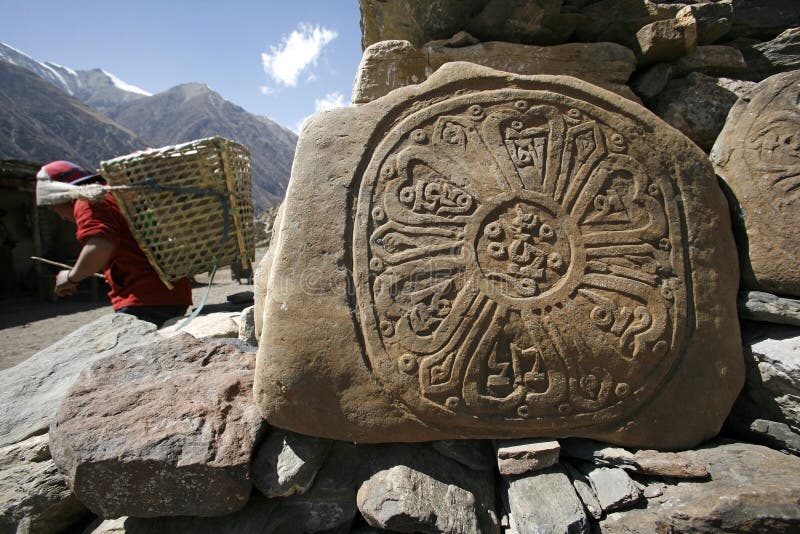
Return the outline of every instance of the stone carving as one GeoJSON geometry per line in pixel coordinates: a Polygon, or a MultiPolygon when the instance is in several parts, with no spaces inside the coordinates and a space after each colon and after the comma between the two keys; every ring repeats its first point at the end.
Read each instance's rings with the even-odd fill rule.
{"type": "Polygon", "coordinates": [[[329,113],[311,120],[303,132],[279,238],[272,243],[269,268],[259,269],[266,295],[256,314],[264,319],[254,388],[257,400],[270,424],[302,433],[363,442],[492,437],[583,436],[643,447],[684,447],[716,434],[743,382],[735,305],[738,274],[726,205],[704,154],[687,139],[636,104],[571,77],[522,77],[458,62],[443,67],[424,82],[359,107],[329,113]],[[696,402],[680,402],[690,391],[696,402]]]}
{"type": "Polygon", "coordinates": [[[423,417],[429,414],[498,419],[509,425],[535,420],[540,427],[570,427],[614,420],[637,406],[657,389],[681,352],[685,327],[686,285],[680,208],[669,176],[651,176],[630,149],[630,136],[616,128],[605,111],[589,103],[534,91],[500,90],[451,98],[407,118],[388,132],[374,153],[361,181],[354,238],[354,273],[371,273],[357,279],[356,292],[370,364],[383,382],[404,381],[403,399],[423,417]]]}
{"type": "Polygon", "coordinates": [[[797,268],[800,257],[800,242],[796,229],[800,222],[800,94],[800,70],[788,73],[775,75],[758,84],[750,93],[735,104],[711,153],[711,159],[718,174],[725,180],[734,196],[739,209],[735,210],[742,252],[743,281],[746,288],[791,295],[800,296],[800,275],[797,268]]]}

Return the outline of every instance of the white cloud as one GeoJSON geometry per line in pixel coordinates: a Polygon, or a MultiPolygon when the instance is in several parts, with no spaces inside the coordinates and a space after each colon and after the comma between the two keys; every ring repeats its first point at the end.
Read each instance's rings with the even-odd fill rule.
{"type": "Polygon", "coordinates": [[[322,99],[315,99],[315,112],[319,112],[339,107],[345,107],[350,105],[344,101],[344,95],[339,92],[327,93],[322,99]]]}
{"type": "Polygon", "coordinates": [[[265,85],[259,87],[260,92],[264,95],[267,96],[272,94],[275,93],[275,89],[265,85]]]}
{"type": "Polygon", "coordinates": [[[325,46],[338,36],[336,31],[321,26],[300,22],[296,28],[288,37],[284,37],[282,45],[276,47],[271,45],[269,53],[262,53],[262,62],[265,73],[278,83],[292,87],[296,86],[300,74],[310,66],[315,65],[317,60],[325,46]]]}
{"type": "MultiPolygon", "coordinates": [[[[350,105],[349,103],[345,101],[345,96],[337,91],[325,95],[324,97],[315,99],[315,109],[314,113],[319,113],[323,111],[340,107],[346,107],[350,105]]],[[[294,133],[299,133],[302,129],[302,127],[306,120],[312,116],[310,115],[304,117],[299,121],[297,123],[293,129],[294,133]]]]}

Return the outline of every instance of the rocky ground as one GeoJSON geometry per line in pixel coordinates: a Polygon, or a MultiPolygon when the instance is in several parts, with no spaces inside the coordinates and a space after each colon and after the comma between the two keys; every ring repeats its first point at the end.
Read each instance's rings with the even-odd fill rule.
{"type": "MultiPolygon", "coordinates": [[[[28,296],[0,301],[0,370],[9,368],[23,361],[39,351],[98,318],[113,311],[101,288],[99,298],[93,299],[86,288],[75,297],[53,301],[42,301],[33,296],[28,296]]],[[[252,285],[231,280],[230,267],[218,270],[206,302],[205,312],[221,311],[229,308],[228,295],[253,290],[252,285]]],[[[198,306],[207,290],[208,274],[202,274],[195,277],[197,283],[193,285],[193,302],[198,306]]]]}

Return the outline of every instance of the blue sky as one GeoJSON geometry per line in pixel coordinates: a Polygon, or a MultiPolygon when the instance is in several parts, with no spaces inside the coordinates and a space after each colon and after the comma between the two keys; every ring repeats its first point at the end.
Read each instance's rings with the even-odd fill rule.
{"type": "Polygon", "coordinates": [[[102,68],[124,81],[154,94],[188,81],[205,83],[228,100],[255,114],[264,115],[287,127],[297,131],[304,118],[326,107],[349,104],[354,76],[361,57],[358,0],[265,0],[261,1],[153,0],[0,0],[0,40],[41,61],[50,61],[78,70],[102,68]]]}

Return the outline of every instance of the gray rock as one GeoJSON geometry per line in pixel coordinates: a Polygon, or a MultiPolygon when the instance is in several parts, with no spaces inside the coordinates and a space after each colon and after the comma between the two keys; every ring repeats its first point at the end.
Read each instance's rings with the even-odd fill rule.
{"type": "Polygon", "coordinates": [[[676,60],[693,50],[697,45],[697,29],[696,22],[693,18],[659,20],[646,25],[636,32],[636,52],[640,65],[647,65],[655,63],[676,60]]]}
{"type": "Polygon", "coordinates": [[[430,446],[422,444],[359,446],[359,464],[360,478],[365,481],[358,490],[358,507],[362,514],[372,526],[398,531],[447,532],[474,531],[473,526],[480,532],[499,532],[499,524],[494,508],[494,480],[485,473],[469,469],[454,461],[439,454],[430,446]],[[389,486],[392,481],[396,482],[396,490],[388,492],[381,489],[389,486]],[[431,505],[435,502],[440,504],[439,512],[431,505]],[[419,483],[416,491],[407,491],[419,483]],[[442,506],[450,509],[447,514],[442,506]]]}
{"type": "Polygon", "coordinates": [[[282,497],[305,493],[311,486],[318,471],[327,457],[331,441],[302,435],[278,429],[274,429],[260,446],[252,463],[251,474],[254,486],[267,497],[282,497]]]}
{"type": "Polygon", "coordinates": [[[267,499],[255,491],[247,506],[234,513],[218,517],[166,517],[148,518],[124,517],[103,520],[86,530],[86,534],[150,534],[173,533],[214,534],[227,533],[246,534],[250,533],[269,534],[293,531],[286,529],[296,517],[282,517],[277,500],[267,499]]]}
{"type": "Polygon", "coordinates": [[[732,0],[733,12],[732,27],[729,36],[752,36],[760,38],[772,38],[786,29],[800,26],[800,10],[798,10],[796,0],[732,0]]]}
{"type": "Polygon", "coordinates": [[[647,499],[653,499],[659,497],[663,495],[666,488],[666,484],[659,482],[647,485],[643,491],[643,496],[647,499]]]}
{"type": "Polygon", "coordinates": [[[239,339],[240,339],[251,345],[258,346],[258,341],[256,336],[255,319],[255,304],[244,309],[241,313],[239,327],[239,339]]]}
{"type": "Polygon", "coordinates": [[[360,0],[362,39],[362,50],[379,41],[395,39],[408,40],[417,47],[432,40],[448,38],[461,30],[465,30],[482,41],[502,41],[533,44],[554,44],[566,41],[572,32],[578,19],[575,15],[561,13],[562,0],[510,1],[504,0],[438,0],[433,4],[416,0],[360,0]]]}
{"type": "Polygon", "coordinates": [[[151,342],[157,339],[154,325],[126,314],[108,314],[85,326],[12,368],[0,372],[0,446],[16,443],[34,435],[45,433],[58,410],[59,406],[67,391],[81,371],[99,359],[135,346],[151,342]]]}
{"type": "Polygon", "coordinates": [[[531,440],[514,440],[497,442],[497,463],[499,472],[504,475],[517,475],[542,470],[552,466],[558,462],[560,447],[558,441],[545,439],[533,439],[531,440]]]}
{"type": "Polygon", "coordinates": [[[597,467],[584,464],[584,471],[592,486],[602,509],[607,513],[627,509],[636,505],[643,498],[640,490],[625,470],[618,468],[597,467]]]}
{"type": "MultiPolygon", "coordinates": [[[[375,474],[360,487],[357,498],[358,507],[362,515],[371,526],[402,532],[438,532],[452,534],[482,533],[475,495],[460,487],[445,484],[423,473],[402,465],[375,474]]],[[[494,531],[500,531],[495,526],[494,531]]]]}
{"type": "Polygon", "coordinates": [[[587,512],[595,519],[602,517],[603,511],[597,496],[588,479],[577,469],[568,462],[562,462],[563,467],[565,468],[572,482],[573,486],[582,502],[587,512]]]}
{"type": "Polygon", "coordinates": [[[746,381],[743,391],[735,403],[728,421],[728,427],[740,435],[761,434],[775,438],[790,450],[796,450],[792,444],[800,430],[800,327],[761,324],[745,329],[745,347],[746,381]],[[756,423],[757,419],[765,422],[756,423]],[[784,429],[780,424],[787,425],[784,429]]]}
{"type": "Polygon", "coordinates": [[[674,68],[672,64],[668,63],[658,63],[635,75],[631,80],[631,86],[635,93],[641,98],[646,101],[652,100],[666,88],[672,77],[674,68]]]}
{"type": "Polygon", "coordinates": [[[40,435],[0,449],[0,532],[22,534],[45,534],[61,532],[76,522],[90,515],[90,511],[77,500],[52,461],[48,447],[48,439],[46,435],[40,435]]]}
{"type": "Polygon", "coordinates": [[[520,533],[540,534],[560,532],[576,533],[587,533],[591,531],[589,521],[584,511],[582,503],[575,491],[567,473],[562,465],[556,465],[532,475],[501,477],[505,484],[504,500],[507,501],[514,527],[520,533]]]}
{"type": "Polygon", "coordinates": [[[253,353],[257,352],[257,346],[246,342],[238,338],[205,338],[200,340],[207,343],[222,343],[231,346],[244,353],[253,353]]]}
{"type": "Polygon", "coordinates": [[[694,19],[697,29],[697,39],[698,45],[706,45],[714,43],[728,33],[732,25],[732,17],[733,11],[731,3],[727,0],[722,2],[705,2],[688,5],[681,9],[675,17],[679,19],[692,17],[694,19]]]}
{"type": "Polygon", "coordinates": [[[768,77],[781,72],[786,72],[800,68],[800,28],[792,28],[785,31],[773,39],[765,42],[745,43],[740,47],[747,65],[746,78],[755,81],[760,81],[768,77]]]}
{"type": "Polygon", "coordinates": [[[253,448],[262,427],[262,418],[252,400],[254,358],[224,343],[208,343],[195,340],[187,333],[171,339],[136,348],[99,361],[81,374],[65,398],[50,431],[50,447],[54,460],[79,499],[94,512],[108,518],[126,515],[141,517],[176,515],[211,516],[229,514],[245,506],[251,491],[249,468],[253,448]]]}
{"type": "Polygon", "coordinates": [[[480,471],[486,471],[495,469],[495,461],[494,452],[490,441],[486,440],[442,440],[432,442],[432,446],[437,452],[462,464],[473,470],[480,471]]]}
{"type": "Polygon", "coordinates": [[[360,470],[370,464],[361,454],[357,445],[341,442],[334,442],[325,463],[316,476],[313,486],[306,493],[276,500],[280,502],[280,514],[294,518],[283,522],[283,532],[305,531],[310,532],[327,531],[349,525],[357,514],[356,497],[357,490],[365,475],[360,470]]]}
{"type": "Polygon", "coordinates": [[[737,432],[753,441],[765,444],[773,448],[785,451],[796,455],[800,455],[800,433],[794,432],[787,424],[761,419],[756,419],[751,421],[748,428],[744,431],[737,432]]]}
{"type": "Polygon", "coordinates": [[[659,20],[672,19],[684,5],[657,4],[640,0],[600,0],[595,2],[580,2],[577,10],[579,18],[573,39],[586,42],[596,42],[607,41],[625,44],[635,41],[635,33],[645,25],[659,20]]]}
{"type": "Polygon", "coordinates": [[[734,90],[718,79],[699,73],[691,73],[685,78],[675,79],[670,82],[665,90],[656,97],[652,105],[654,112],[671,125],[679,130],[707,152],[711,149],[723,127],[729,112],[739,97],[734,90]]]}
{"type": "Polygon", "coordinates": [[[731,46],[713,45],[706,46],[699,46],[682,57],[675,63],[675,77],[682,77],[692,72],[697,72],[711,76],[740,78],[748,66],[740,50],[731,46]]]}
{"type": "Polygon", "coordinates": [[[800,469],[800,459],[758,445],[720,441],[699,449],[680,453],[692,462],[709,465],[711,480],[704,482],[683,482],[665,485],[662,496],[647,501],[647,506],[607,516],[599,525],[603,533],[615,534],[647,532],[693,533],[697,532],[782,533],[797,532],[800,527],[800,479],[796,476],[800,469]]]}
{"type": "Polygon", "coordinates": [[[615,447],[604,443],[589,439],[575,438],[568,438],[559,441],[561,448],[561,452],[562,456],[574,458],[602,466],[623,467],[627,466],[632,467],[635,465],[634,454],[626,449],[619,447],[615,447]]]}
{"type": "Polygon", "coordinates": [[[738,308],[740,317],[744,319],[796,326],[800,326],[800,300],[781,297],[768,293],[757,291],[741,291],[738,298],[738,308]]]}

